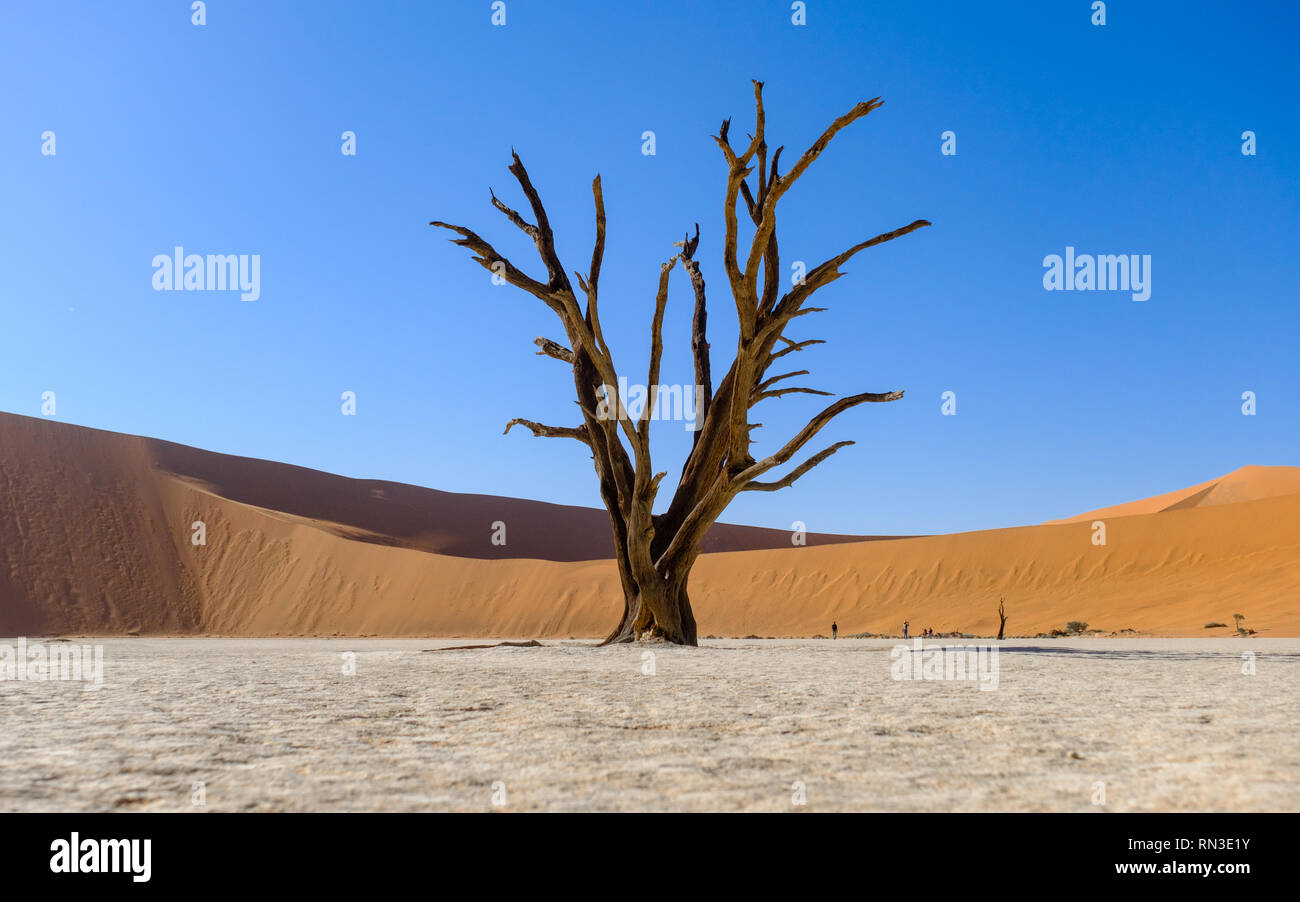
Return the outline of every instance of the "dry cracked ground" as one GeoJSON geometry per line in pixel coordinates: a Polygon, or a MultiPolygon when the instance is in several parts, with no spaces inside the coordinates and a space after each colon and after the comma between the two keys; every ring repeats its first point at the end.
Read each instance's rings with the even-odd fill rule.
{"type": "Polygon", "coordinates": [[[895,680],[889,640],[716,640],[694,649],[649,645],[597,648],[581,642],[475,650],[427,651],[474,640],[240,639],[73,639],[104,648],[104,684],[98,692],[73,682],[0,682],[0,811],[146,811],[532,811],[695,810],[705,811],[1300,810],[1299,640],[1009,640],[999,644],[996,691],[982,691],[977,681],[895,680]]]}

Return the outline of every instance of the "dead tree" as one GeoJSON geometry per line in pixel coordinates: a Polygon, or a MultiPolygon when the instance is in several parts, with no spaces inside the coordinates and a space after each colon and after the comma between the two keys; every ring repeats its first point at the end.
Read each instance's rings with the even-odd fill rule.
{"type": "Polygon", "coordinates": [[[854,394],[832,402],[778,449],[757,460],[751,453],[751,410],[761,402],[789,394],[830,395],[804,386],[777,386],[779,382],[808,374],[806,369],[767,375],[779,360],[824,340],[792,340],[784,334],[795,319],[824,309],[807,304],[815,292],[841,277],[840,266],[862,251],[931,224],[923,219],[861,242],[809,269],[803,280],[782,294],[776,222],[777,204],[842,129],[881,106],[880,98],[859,103],[832,123],[786,174],[779,171],[781,147],[768,158],[761,82],[755,81],[756,127],[746,146],[739,150],[730,143],[728,118],[714,137],[727,166],[722,263],[740,327],[735,356],[723,378],[714,387],[706,331],[706,285],[695,257],[700,228],[677,245],[681,251],[661,265],[651,328],[646,403],[637,416],[630,413],[618,389],[618,369],[602,332],[598,302],[606,223],[600,176],[594,179],[595,239],[589,269],[573,273],[586,301],[581,306],[557,253],[546,210],[518,154],[509,167],[531,208],[532,222],[491,194],[491,204],[535,243],[546,277],[528,276],[471,229],[438,221],[429,224],[455,231],[454,243],[471,251],[477,263],[544,302],[558,317],[568,343],[538,338],[539,352],[570,365],[582,422],[573,426],[551,426],[524,419],[510,420],[505,429],[521,424],[537,436],[570,438],[590,448],[603,503],[609,513],[624,601],[623,615],[605,643],[657,637],[678,644],[697,645],[697,630],[688,595],[689,576],[706,532],[740,491],[775,491],[788,486],[850,442],[837,442],[807,458],[782,477],[766,481],[759,478],[793,459],[824,426],[846,411],[864,403],[901,399],[903,391],[854,394]],[[652,512],[665,473],[651,467],[650,429],[661,375],[662,329],[671,272],[680,260],[694,294],[692,349],[701,424],[669,505],[661,514],[652,512]],[[746,257],[738,256],[740,203],[755,226],[746,257]]]}
{"type": "Polygon", "coordinates": [[[1000,618],[1000,623],[999,632],[997,636],[997,640],[1002,640],[1004,637],[1005,624],[1007,619],[1004,604],[1004,597],[1000,598],[999,605],[998,614],[1000,618]]]}

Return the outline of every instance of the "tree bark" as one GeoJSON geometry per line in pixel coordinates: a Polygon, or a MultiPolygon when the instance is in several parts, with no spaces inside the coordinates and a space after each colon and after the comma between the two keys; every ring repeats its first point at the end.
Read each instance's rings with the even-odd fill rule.
{"type": "Polygon", "coordinates": [[[698,645],[697,627],[688,594],[689,568],[686,571],[669,579],[659,580],[643,589],[639,586],[632,597],[625,597],[624,613],[618,625],[602,644],[614,644],[638,641],[660,640],[672,643],[693,646],[698,645]]]}

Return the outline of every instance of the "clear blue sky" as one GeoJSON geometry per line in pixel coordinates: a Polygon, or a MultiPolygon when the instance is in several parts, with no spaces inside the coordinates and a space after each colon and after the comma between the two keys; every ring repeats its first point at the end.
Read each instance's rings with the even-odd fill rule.
{"type": "MultiPolygon", "coordinates": [[[[589,180],[602,173],[610,224],[601,311],[622,372],[643,379],[657,267],[691,223],[700,221],[715,373],[725,372],[736,331],[719,259],[725,165],[710,136],[726,115],[742,139],[752,123],[751,77],[766,80],[768,136],[794,159],[836,114],[879,94],[886,105],[843,133],[784,201],[783,260],[817,262],[860,240],[923,217],[935,226],[860,255],[791,334],[831,339],[791,360],[814,371],[809,384],[838,392],[906,390],[905,400],[843,415],[821,438],[858,440],[787,491],[742,496],[723,519],[783,528],[800,519],[813,531],[931,533],[1030,523],[1197,483],[1247,464],[1300,464],[1298,262],[1300,183],[1296,3],[1109,3],[1107,26],[1090,25],[1089,1],[870,4],[808,0],[808,25],[792,26],[789,2],[590,2],[508,0],[506,27],[493,27],[489,2],[210,2],[205,27],[191,26],[189,2],[7,3],[0,13],[0,267],[0,410],[39,416],[42,391],[56,391],[58,420],[365,477],[578,504],[599,504],[589,458],[575,443],[500,432],[510,417],[576,423],[565,367],[532,352],[534,335],[563,336],[542,303],[489,277],[428,220],[460,221],[491,238],[525,270],[540,271],[529,246],[488,204],[488,189],[523,207],[506,165],[517,147],[547,203],[567,267],[586,269],[593,232],[589,180]],[[227,292],[153,292],[151,260],[179,245],[198,253],[261,254],[261,298],[250,304],[227,292]],[[1082,253],[1150,253],[1154,291],[1144,304],[1122,293],[1044,291],[1042,258],[1070,245],[1082,253]],[[340,415],[340,394],[357,392],[358,415],[340,415]],[[942,131],[957,133],[957,156],[940,155],[942,131]],[[941,394],[957,393],[958,416],[940,415],[941,394]],[[1257,132],[1258,155],[1242,156],[1240,134],[1257,132]],[[1257,392],[1258,415],[1240,415],[1244,390],[1257,392]],[[340,154],[342,131],[357,133],[357,156],[340,154]],[[56,132],[56,156],[40,154],[43,131],[56,132]],[[657,155],[641,154],[643,131],[656,131],[657,155]]],[[[689,383],[690,290],[679,270],[669,300],[664,381],[689,383]]],[[[794,397],[763,404],[758,452],[772,449],[819,408],[819,399],[794,397]]],[[[676,475],[689,437],[678,423],[657,429],[657,463],[676,475]]]]}

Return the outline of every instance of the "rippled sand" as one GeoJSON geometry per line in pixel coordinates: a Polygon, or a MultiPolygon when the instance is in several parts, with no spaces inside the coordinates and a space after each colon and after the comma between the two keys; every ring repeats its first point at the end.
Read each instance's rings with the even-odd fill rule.
{"type": "Polygon", "coordinates": [[[72,682],[0,682],[0,810],[721,810],[1300,810],[1300,728],[1296,714],[1300,640],[1011,640],[1001,643],[997,691],[981,691],[974,682],[898,681],[891,678],[890,640],[722,640],[698,649],[646,646],[595,649],[576,642],[529,648],[425,652],[466,640],[141,639],[95,640],[104,646],[104,687],[93,693],[72,682]],[[1242,652],[1254,652],[1256,675],[1242,674],[1242,652]],[[206,806],[193,805],[194,783],[203,782],[206,806]],[[355,654],[355,675],[344,675],[345,653],[355,654]],[[1093,805],[1101,781],[1106,804],[1093,805]]]}

